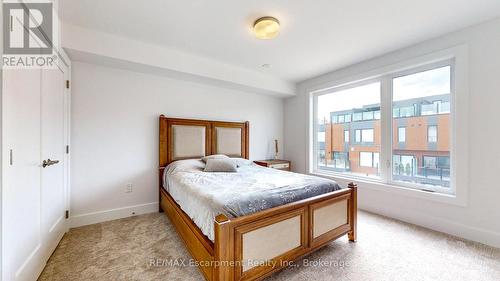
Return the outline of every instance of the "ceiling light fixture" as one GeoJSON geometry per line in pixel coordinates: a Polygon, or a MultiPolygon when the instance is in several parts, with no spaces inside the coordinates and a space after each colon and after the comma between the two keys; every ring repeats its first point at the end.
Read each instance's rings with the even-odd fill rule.
{"type": "Polygon", "coordinates": [[[254,32],[256,37],[260,39],[271,39],[277,36],[279,32],[280,25],[279,21],[275,18],[274,17],[266,16],[267,17],[262,17],[258,19],[255,21],[253,26],[254,32]]]}

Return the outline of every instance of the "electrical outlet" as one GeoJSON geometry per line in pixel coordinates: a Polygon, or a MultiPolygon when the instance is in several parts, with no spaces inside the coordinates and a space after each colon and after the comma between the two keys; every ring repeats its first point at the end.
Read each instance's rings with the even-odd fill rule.
{"type": "Polygon", "coordinates": [[[133,190],[133,185],[132,183],[128,183],[127,185],[126,183],[125,193],[131,193],[133,190]]]}

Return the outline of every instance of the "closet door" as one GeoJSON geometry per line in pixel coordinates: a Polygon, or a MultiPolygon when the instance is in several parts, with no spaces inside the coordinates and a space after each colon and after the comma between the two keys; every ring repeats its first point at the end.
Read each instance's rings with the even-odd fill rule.
{"type": "Polygon", "coordinates": [[[65,167],[65,110],[65,74],[61,69],[49,70],[23,70],[3,70],[3,76],[2,135],[3,139],[2,232],[3,232],[2,271],[3,280],[15,281],[20,280],[36,280],[48,259],[62,237],[66,228],[65,212],[66,208],[65,167]]]}
{"type": "Polygon", "coordinates": [[[3,267],[3,280],[29,280],[43,268],[43,238],[41,234],[41,161],[41,146],[40,142],[41,126],[40,118],[41,114],[41,97],[40,93],[41,79],[41,70],[16,70],[3,70],[3,119],[3,180],[2,209],[3,255],[2,259],[3,267]]]}
{"type": "Polygon", "coordinates": [[[44,247],[44,255],[48,259],[62,237],[65,230],[65,207],[64,165],[65,142],[64,127],[64,73],[59,69],[53,70],[42,70],[41,83],[41,154],[42,158],[41,181],[41,213],[42,233],[46,247],[44,247]]]}

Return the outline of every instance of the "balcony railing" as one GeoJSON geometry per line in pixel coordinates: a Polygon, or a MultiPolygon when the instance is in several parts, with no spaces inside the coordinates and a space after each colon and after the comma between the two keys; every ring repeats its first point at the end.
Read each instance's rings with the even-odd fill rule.
{"type": "Polygon", "coordinates": [[[418,167],[415,169],[408,165],[405,168],[401,165],[393,168],[393,179],[398,181],[402,181],[422,184],[426,184],[446,187],[450,186],[450,168],[438,168],[422,167],[418,167]]]}

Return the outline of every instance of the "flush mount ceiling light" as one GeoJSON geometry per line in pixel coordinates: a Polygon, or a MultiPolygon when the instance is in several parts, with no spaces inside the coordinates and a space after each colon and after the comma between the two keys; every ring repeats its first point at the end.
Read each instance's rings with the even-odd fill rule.
{"type": "Polygon", "coordinates": [[[262,17],[258,19],[255,21],[253,26],[254,32],[256,37],[260,39],[271,39],[277,36],[279,32],[279,28],[280,26],[279,22],[276,18],[267,16],[266,17],[262,17]]]}

